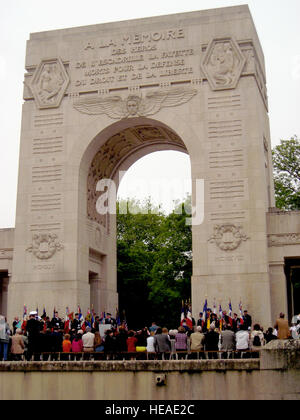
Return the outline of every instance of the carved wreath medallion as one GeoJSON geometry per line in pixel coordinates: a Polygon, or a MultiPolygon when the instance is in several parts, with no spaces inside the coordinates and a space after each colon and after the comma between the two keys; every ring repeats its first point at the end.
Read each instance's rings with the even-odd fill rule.
{"type": "Polygon", "coordinates": [[[43,260],[50,259],[55,253],[63,248],[62,244],[58,242],[58,238],[56,234],[50,233],[43,233],[41,234],[34,234],[32,244],[27,250],[37,257],[36,258],[43,260]]]}
{"type": "Polygon", "coordinates": [[[237,249],[243,241],[248,241],[249,237],[243,233],[241,226],[232,224],[224,224],[222,225],[218,225],[214,227],[214,234],[209,238],[209,242],[214,243],[222,250],[227,251],[232,251],[237,249]]]}

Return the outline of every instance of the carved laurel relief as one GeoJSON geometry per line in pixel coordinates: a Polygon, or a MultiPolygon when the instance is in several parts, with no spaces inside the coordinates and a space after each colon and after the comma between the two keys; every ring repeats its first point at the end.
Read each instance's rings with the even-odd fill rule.
{"type": "Polygon", "coordinates": [[[231,251],[235,250],[240,246],[243,241],[246,241],[250,238],[245,234],[244,234],[240,225],[230,224],[224,224],[220,225],[216,225],[214,228],[214,234],[207,240],[211,243],[215,243],[221,250],[226,251],[231,251]]]}
{"type": "Polygon", "coordinates": [[[187,102],[199,92],[195,89],[189,88],[175,88],[173,89],[149,92],[145,97],[134,95],[130,95],[123,99],[119,96],[111,96],[105,97],[97,96],[75,100],[73,104],[74,108],[80,112],[90,115],[98,115],[105,114],[113,119],[118,119],[141,116],[147,116],[155,114],[165,107],[169,107],[178,106],[187,102]]]}
{"type": "Polygon", "coordinates": [[[31,246],[27,250],[33,254],[37,258],[41,260],[46,260],[51,258],[56,252],[62,250],[63,246],[58,240],[57,235],[52,233],[40,233],[38,234],[34,234],[33,237],[31,246]]]}
{"type": "Polygon", "coordinates": [[[202,64],[202,69],[208,80],[210,85],[213,90],[234,89],[237,85],[246,61],[237,43],[231,38],[225,38],[223,39],[216,39],[211,42],[207,49],[207,51],[202,64]]]}

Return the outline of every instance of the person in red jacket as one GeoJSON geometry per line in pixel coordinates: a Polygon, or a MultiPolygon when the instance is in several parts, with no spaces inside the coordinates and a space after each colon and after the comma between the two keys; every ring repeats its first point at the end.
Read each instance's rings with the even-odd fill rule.
{"type": "Polygon", "coordinates": [[[127,351],[130,353],[136,352],[136,345],[138,340],[137,339],[135,336],[135,335],[134,331],[130,331],[128,334],[127,345],[127,351]]]}

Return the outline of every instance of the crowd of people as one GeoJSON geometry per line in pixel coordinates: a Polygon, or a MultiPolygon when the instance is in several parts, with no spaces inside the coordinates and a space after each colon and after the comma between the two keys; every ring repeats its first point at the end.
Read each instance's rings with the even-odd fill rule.
{"type": "Polygon", "coordinates": [[[230,318],[225,312],[221,318],[208,310],[206,314],[200,313],[197,322],[192,318],[182,317],[179,328],[175,329],[160,328],[154,321],[151,326],[143,328],[137,331],[129,330],[125,321],[121,323],[116,321],[110,314],[106,314],[105,319],[96,316],[92,319],[82,319],[77,312],[74,318],[67,322],[62,320],[56,311],[51,319],[47,317],[39,318],[36,311],[31,312],[28,320],[21,322],[16,317],[11,329],[4,317],[0,315],[0,359],[5,361],[34,360],[58,360],[58,355],[67,355],[79,356],[102,353],[110,357],[116,354],[123,354],[146,353],[151,358],[194,358],[217,358],[258,356],[259,349],[266,344],[273,340],[294,338],[299,340],[300,330],[300,315],[295,317],[291,327],[282,312],[274,325],[265,331],[257,324],[252,325],[252,317],[245,310],[243,316],[238,317],[236,313],[230,318]]]}

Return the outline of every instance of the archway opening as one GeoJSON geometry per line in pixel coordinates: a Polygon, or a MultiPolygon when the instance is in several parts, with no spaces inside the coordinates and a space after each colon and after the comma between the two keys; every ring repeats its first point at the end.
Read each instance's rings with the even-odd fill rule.
{"type": "Polygon", "coordinates": [[[4,270],[6,271],[0,271],[0,314],[6,316],[7,316],[7,296],[8,286],[9,280],[8,271],[4,270]]]}
{"type": "MultiPolygon", "coordinates": [[[[115,134],[106,137],[99,135],[93,142],[94,153],[88,152],[90,163],[87,169],[87,210],[88,226],[95,240],[89,242],[89,269],[90,301],[96,312],[100,313],[108,310],[113,313],[118,306],[120,311],[137,306],[128,303],[124,305],[125,298],[131,294],[128,286],[119,306],[117,291],[120,287],[120,282],[117,281],[117,270],[120,266],[117,262],[117,248],[116,244],[117,228],[116,214],[111,214],[110,211],[100,215],[97,205],[100,201],[107,203],[104,198],[108,188],[98,189],[99,181],[107,180],[112,181],[117,192],[126,171],[135,164],[145,166],[141,159],[146,155],[148,160],[154,152],[169,151],[181,152],[180,155],[188,153],[185,145],[180,137],[172,130],[160,122],[149,120],[132,119],[127,127],[123,128],[119,131],[107,130],[115,134]],[[95,142],[99,144],[95,151],[95,142]]],[[[185,209],[181,209],[181,214],[174,214],[173,218],[164,222],[170,225],[169,232],[163,231],[165,235],[164,244],[161,242],[160,248],[165,250],[169,247],[163,245],[173,240],[179,242],[178,238],[186,236],[185,241],[190,243],[178,253],[176,270],[172,269],[173,279],[177,285],[184,282],[186,278],[185,274],[186,268],[178,269],[186,264],[178,259],[187,259],[189,267],[189,278],[188,291],[184,294],[190,298],[191,293],[190,288],[192,259],[191,244],[191,228],[182,223],[185,209]],[[182,232],[176,232],[176,223],[181,226],[182,232]]],[[[173,170],[177,167],[177,178],[167,181],[165,178],[165,187],[171,183],[174,195],[176,187],[180,189],[180,193],[177,197],[170,195],[171,201],[177,200],[183,202],[183,195],[190,193],[191,178],[189,157],[187,156],[185,166],[189,167],[188,172],[180,176],[178,172],[178,166],[174,160],[169,157],[169,166],[173,170]]],[[[158,233],[162,230],[163,220],[171,210],[169,202],[169,208],[160,208],[158,214],[150,216],[153,220],[153,225],[159,225],[156,233],[162,242],[162,236],[158,233]]],[[[141,322],[149,322],[152,317],[151,312],[145,308],[151,301],[142,294],[136,293],[138,303],[144,302],[141,308],[150,318],[140,317],[139,322],[133,326],[142,326],[141,322]]],[[[168,291],[171,297],[177,299],[179,315],[184,286],[175,288],[169,284],[168,291]]],[[[155,284],[148,281],[149,287],[159,295],[160,282],[155,284]]],[[[145,289],[145,283],[135,284],[135,292],[140,288],[143,293],[145,289]]],[[[152,163],[150,177],[156,175],[157,165],[152,163]]],[[[167,297],[162,303],[164,307],[163,312],[169,311],[167,297]]],[[[136,307],[136,314],[129,315],[131,322],[139,315],[136,307]]],[[[148,275],[154,276],[153,270],[149,266],[148,275]]],[[[158,204],[160,192],[152,204],[158,204]]],[[[156,184],[162,179],[158,176],[156,180],[156,184]]],[[[132,272],[139,272],[137,266],[132,272]]],[[[156,264],[155,268],[158,273],[159,269],[156,264]]],[[[169,260],[169,270],[172,265],[169,260]]],[[[142,239],[143,244],[148,240],[142,239]]],[[[178,316],[174,326],[178,323],[178,316]]],[[[141,261],[139,267],[145,262],[141,261]]]]}
{"type": "Polygon", "coordinates": [[[138,329],[155,322],[159,325],[177,329],[179,323],[182,300],[187,301],[190,297],[191,290],[192,260],[192,243],[191,228],[185,224],[185,217],[189,211],[191,192],[191,169],[189,156],[180,152],[161,151],[149,154],[133,164],[124,176],[121,182],[118,193],[118,200],[121,210],[128,209],[124,214],[120,212],[117,217],[117,258],[119,306],[125,313],[128,324],[138,329]]]}
{"type": "Polygon", "coordinates": [[[300,313],[300,258],[285,258],[285,271],[287,283],[288,308],[288,315],[290,322],[293,318],[293,316],[300,313]]]}
{"type": "Polygon", "coordinates": [[[161,208],[162,211],[167,214],[175,210],[179,203],[184,201],[191,196],[191,172],[190,159],[188,154],[176,151],[162,151],[150,153],[137,161],[125,172],[119,185],[117,199],[119,200],[138,199],[141,203],[147,201],[149,197],[153,205],[161,208]]]}

